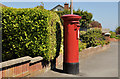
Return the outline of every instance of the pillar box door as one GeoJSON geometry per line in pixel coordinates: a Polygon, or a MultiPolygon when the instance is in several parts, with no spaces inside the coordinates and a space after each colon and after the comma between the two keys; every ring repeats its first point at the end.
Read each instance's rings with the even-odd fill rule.
{"type": "Polygon", "coordinates": [[[80,29],[79,21],[81,18],[81,16],[69,14],[68,15],[64,15],[61,17],[64,21],[64,51],[63,66],[63,70],[65,73],[72,74],[78,74],[79,72],[79,51],[78,42],[79,38],[78,40],[79,36],[79,27],[80,29]]]}

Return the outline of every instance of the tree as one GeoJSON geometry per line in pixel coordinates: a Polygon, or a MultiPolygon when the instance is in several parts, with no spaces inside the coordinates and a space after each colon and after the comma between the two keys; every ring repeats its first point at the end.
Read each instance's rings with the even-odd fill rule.
{"type": "MultiPolygon", "coordinates": [[[[75,14],[83,17],[79,20],[81,27],[82,28],[89,28],[89,24],[91,21],[93,16],[92,13],[88,13],[87,11],[83,11],[82,9],[82,12],[79,8],[77,11],[73,10],[73,14],[75,14]]],[[[54,11],[61,17],[62,15],[69,14],[70,14],[70,11],[66,10],[62,11],[54,11]]],[[[62,23],[63,25],[63,22],[61,18],[62,23]]]]}
{"type": "Polygon", "coordinates": [[[91,28],[102,28],[101,23],[100,23],[97,21],[93,21],[89,24],[93,27],[91,28]]]}
{"type": "Polygon", "coordinates": [[[77,12],[81,12],[80,8],[78,8],[77,12]]]}
{"type": "Polygon", "coordinates": [[[92,13],[88,13],[87,11],[83,11],[82,9],[82,12],[79,8],[76,12],[73,13],[80,16],[82,16],[81,20],[80,21],[81,28],[89,28],[89,23],[90,23],[93,16],[92,13]]]}
{"type": "Polygon", "coordinates": [[[120,34],[120,26],[116,28],[116,34],[120,34]]]}
{"type": "Polygon", "coordinates": [[[43,2],[39,2],[42,4],[39,6],[36,7],[38,8],[44,9],[44,3],[43,2]]]}
{"type": "Polygon", "coordinates": [[[44,8],[44,3],[42,1],[41,3],[44,8]]]}

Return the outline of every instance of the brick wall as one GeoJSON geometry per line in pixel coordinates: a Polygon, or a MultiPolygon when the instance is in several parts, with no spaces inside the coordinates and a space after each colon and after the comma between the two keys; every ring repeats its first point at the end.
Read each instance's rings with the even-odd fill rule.
{"type": "Polygon", "coordinates": [[[104,37],[109,41],[113,42],[112,41],[114,42],[119,41],[118,39],[107,37],[109,36],[104,37]]]}
{"type": "Polygon", "coordinates": [[[42,69],[42,60],[41,62],[42,58],[41,57],[33,58],[32,58],[28,56],[26,57],[24,57],[20,58],[7,61],[0,63],[0,67],[1,65],[0,70],[0,78],[9,77],[22,77],[32,74],[30,73],[34,73],[34,72],[42,69]]]}
{"type": "Polygon", "coordinates": [[[110,47],[110,44],[106,45],[105,45],[102,47],[101,45],[94,47],[90,47],[81,51],[79,55],[80,55],[80,58],[85,58],[89,56],[95,54],[93,53],[98,53],[107,49],[110,47]]]}
{"type": "MultiPolygon", "coordinates": [[[[22,77],[29,76],[27,77],[32,76],[33,76],[35,72],[40,71],[42,72],[50,69],[51,66],[49,65],[51,65],[50,62],[48,62],[44,60],[43,59],[42,57],[38,57],[32,58],[28,56],[20,58],[7,61],[0,63],[0,78],[11,77],[22,77]]],[[[62,64],[62,60],[61,62],[62,58],[61,60],[63,54],[60,54],[56,60],[56,66],[62,64]]]]}
{"type": "Polygon", "coordinates": [[[64,10],[69,10],[69,5],[70,4],[66,3],[64,5],[64,10]]]}
{"type": "MultiPolygon", "coordinates": [[[[29,77],[33,77],[36,72],[37,74],[37,71],[44,72],[51,69],[51,63],[44,61],[42,57],[38,57],[32,58],[28,56],[26,57],[24,57],[20,58],[7,61],[0,63],[0,78],[9,77],[22,77],[26,76],[29,77]]],[[[104,45],[103,47],[101,46],[92,47],[82,50],[79,55],[80,55],[80,58],[84,58],[89,56],[97,52],[99,52],[105,50],[111,46],[109,45],[104,45]]],[[[56,67],[61,66],[59,65],[63,64],[63,53],[59,53],[61,54],[56,58],[56,67]]]]}
{"type": "Polygon", "coordinates": [[[29,63],[31,58],[27,56],[27,57],[20,58],[7,61],[0,63],[1,67],[0,68],[0,78],[1,78],[4,77],[2,78],[7,77],[22,77],[29,74],[29,63]],[[2,73],[2,74],[1,75],[1,73],[2,73]]]}

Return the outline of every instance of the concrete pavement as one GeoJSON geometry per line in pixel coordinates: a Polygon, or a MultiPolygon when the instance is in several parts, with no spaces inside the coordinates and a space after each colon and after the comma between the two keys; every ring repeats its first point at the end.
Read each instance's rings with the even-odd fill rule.
{"type": "MultiPolygon", "coordinates": [[[[80,59],[80,74],[75,75],[69,74],[67,74],[63,73],[62,69],[62,65],[59,67],[58,67],[56,71],[50,70],[46,72],[42,73],[36,75],[35,77],[118,77],[118,42],[112,42],[110,48],[106,50],[95,54],[84,59],[80,59]]],[[[96,51],[97,53],[97,50],[96,51]]]]}
{"type": "Polygon", "coordinates": [[[118,77],[118,42],[112,42],[109,49],[108,49],[104,51],[93,55],[94,56],[87,57],[87,58],[80,61],[80,72],[83,73],[84,78],[85,77],[118,77]]]}

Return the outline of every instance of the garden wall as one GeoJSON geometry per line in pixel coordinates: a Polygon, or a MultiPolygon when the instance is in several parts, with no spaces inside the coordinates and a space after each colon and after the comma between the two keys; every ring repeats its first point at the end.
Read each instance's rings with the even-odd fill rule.
{"type": "Polygon", "coordinates": [[[101,45],[94,47],[90,47],[81,51],[79,55],[80,55],[80,58],[85,58],[96,53],[102,52],[103,51],[109,48],[110,46],[110,44],[106,45],[103,45],[103,48],[101,45]]]}
{"type": "Polygon", "coordinates": [[[111,38],[109,38],[109,42],[110,41],[116,42],[120,40],[119,39],[111,38]]]}
{"type": "MultiPolygon", "coordinates": [[[[28,77],[32,77],[38,74],[39,72],[39,74],[51,69],[51,63],[50,63],[46,61],[41,57],[40,56],[32,58],[28,56],[20,58],[17,59],[14,59],[0,63],[0,78],[3,77],[23,77],[27,76],[28,77]]],[[[95,47],[90,47],[81,51],[79,54],[80,56],[80,58],[85,58],[99,52],[103,52],[102,51],[107,49],[111,46],[109,45],[104,45],[103,47],[100,45],[95,47]]],[[[59,65],[60,67],[63,62],[63,53],[59,53],[61,54],[56,58],[56,63],[55,63],[56,65],[56,69],[59,65]]]]}
{"type": "Polygon", "coordinates": [[[120,41],[119,39],[112,38],[108,37],[104,37],[109,41],[114,42],[120,41]]]}
{"type": "MultiPolygon", "coordinates": [[[[10,60],[0,63],[0,78],[11,77],[26,77],[24,76],[31,77],[29,76],[34,76],[38,73],[37,72],[41,73],[39,72],[44,72],[48,70],[50,70],[51,66],[51,63],[46,61],[41,57],[40,56],[32,58],[28,56],[24,57],[23,57],[15,59],[10,60]]],[[[61,64],[62,64],[62,59],[63,61],[62,57],[63,59],[63,54],[61,53],[56,60],[56,67],[61,64]]]]}

